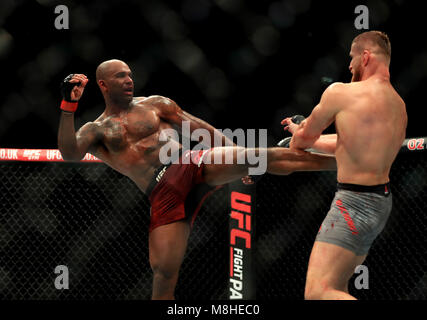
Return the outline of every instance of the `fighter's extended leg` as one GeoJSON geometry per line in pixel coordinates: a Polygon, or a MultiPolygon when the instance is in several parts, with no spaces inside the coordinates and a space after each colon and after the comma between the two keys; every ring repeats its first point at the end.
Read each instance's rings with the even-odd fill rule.
{"type": "Polygon", "coordinates": [[[179,274],[179,270],[183,260],[186,251],[188,239],[190,232],[190,227],[188,222],[183,221],[180,221],[161,226],[154,229],[149,236],[149,258],[151,267],[153,271],[153,281],[152,300],[174,300],[174,293],[179,274]]]}
{"type": "Polygon", "coordinates": [[[220,185],[228,183],[248,175],[249,165],[247,161],[247,151],[249,150],[242,147],[218,147],[210,150],[203,160],[204,164],[203,174],[204,176],[205,182],[211,185],[220,185]]]}
{"type": "Polygon", "coordinates": [[[334,171],[337,169],[336,160],[334,156],[317,154],[306,152],[302,154],[297,155],[288,149],[284,148],[273,148],[276,149],[280,149],[276,152],[282,152],[282,157],[285,159],[279,160],[273,160],[268,162],[268,167],[267,172],[272,174],[279,175],[286,175],[296,171],[334,171]]]}
{"type": "Polygon", "coordinates": [[[257,148],[229,147],[220,147],[211,149],[205,158],[204,175],[205,180],[208,184],[215,185],[219,185],[228,183],[243,177],[249,174],[249,168],[260,167],[264,167],[266,172],[279,175],[284,175],[289,174],[295,171],[309,171],[336,170],[336,162],[334,157],[313,154],[306,152],[295,152],[288,149],[278,147],[261,149],[257,148]]]}

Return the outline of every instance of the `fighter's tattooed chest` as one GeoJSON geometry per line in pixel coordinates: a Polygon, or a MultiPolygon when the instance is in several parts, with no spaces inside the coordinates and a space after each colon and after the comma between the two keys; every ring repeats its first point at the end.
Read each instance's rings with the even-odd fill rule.
{"type": "Polygon", "coordinates": [[[137,143],[151,136],[159,130],[159,121],[158,117],[150,117],[150,115],[145,115],[131,116],[129,115],[124,118],[108,118],[104,120],[102,127],[104,144],[112,151],[118,152],[132,144],[137,143]]]}
{"type": "Polygon", "coordinates": [[[110,119],[104,122],[102,131],[103,131],[104,144],[112,151],[119,151],[127,146],[126,131],[123,125],[120,121],[110,119]]]}

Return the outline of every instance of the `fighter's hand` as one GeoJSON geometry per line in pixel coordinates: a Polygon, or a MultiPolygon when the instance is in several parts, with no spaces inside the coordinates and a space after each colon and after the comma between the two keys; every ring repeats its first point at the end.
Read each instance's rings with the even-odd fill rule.
{"type": "Polygon", "coordinates": [[[84,74],[74,74],[72,79],[68,82],[75,84],[76,84],[73,88],[70,95],[72,100],[77,101],[80,99],[84,91],[84,89],[89,80],[84,74]]]}
{"type": "Polygon", "coordinates": [[[71,74],[66,77],[63,81],[61,85],[61,92],[64,100],[70,102],[75,102],[79,101],[84,91],[86,85],[89,80],[84,74],[71,74]]]}
{"type": "Polygon", "coordinates": [[[284,131],[288,131],[293,135],[299,126],[299,124],[295,124],[294,121],[293,123],[290,117],[289,117],[287,118],[286,118],[281,121],[281,125],[285,126],[283,127],[284,131]]]}
{"type": "Polygon", "coordinates": [[[305,117],[298,114],[294,116],[289,118],[290,117],[283,119],[280,123],[284,126],[283,130],[288,131],[293,135],[298,128],[298,127],[305,118],[305,117]]]}
{"type": "Polygon", "coordinates": [[[85,87],[88,81],[88,79],[85,75],[81,74],[71,74],[65,78],[61,84],[60,89],[61,87],[61,92],[63,99],[60,108],[64,111],[70,113],[74,113],[77,109],[78,103],[83,93],[85,87]]]}
{"type": "MultiPolygon", "coordinates": [[[[293,115],[295,116],[284,118],[281,122],[282,125],[284,125],[284,130],[289,132],[293,135],[296,131],[305,117],[301,115],[293,115]]],[[[287,137],[280,141],[277,145],[280,147],[288,148],[292,150],[296,155],[305,155],[307,152],[303,150],[294,148],[291,148],[291,143],[292,137],[287,137]]]]}
{"type": "Polygon", "coordinates": [[[288,131],[293,135],[299,126],[301,122],[305,119],[305,117],[300,115],[294,115],[296,116],[286,118],[281,121],[281,124],[284,125],[284,130],[287,131],[288,131]]]}

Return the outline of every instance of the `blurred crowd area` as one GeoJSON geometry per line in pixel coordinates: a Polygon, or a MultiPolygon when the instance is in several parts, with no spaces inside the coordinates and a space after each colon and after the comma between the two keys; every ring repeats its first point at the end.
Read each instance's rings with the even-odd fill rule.
{"type": "MultiPolygon", "coordinates": [[[[280,122],[286,115],[301,114],[307,116],[318,101],[323,90],[333,81],[350,82],[348,54],[352,39],[363,30],[357,30],[354,25],[356,2],[316,1],[310,0],[256,1],[232,0],[190,0],[176,1],[154,0],[90,0],[1,0],[0,5],[0,63],[2,74],[0,81],[0,146],[23,148],[56,148],[60,99],[59,84],[69,73],[85,73],[90,80],[76,114],[76,127],[94,119],[104,110],[103,100],[95,82],[95,70],[98,64],[106,59],[117,58],[126,61],[133,70],[136,96],[162,95],[173,99],[186,111],[207,121],[218,128],[268,128],[268,144],[273,145],[284,136],[280,122]],[[56,30],[54,22],[58,15],[54,11],[57,5],[65,5],[69,11],[69,29],[56,30]]],[[[424,136],[421,113],[423,106],[422,94],[427,78],[427,43],[419,36],[424,13],[420,2],[386,1],[364,1],[369,10],[369,29],[382,30],[389,34],[392,45],[391,75],[393,84],[406,102],[409,116],[407,137],[424,136]]]]}

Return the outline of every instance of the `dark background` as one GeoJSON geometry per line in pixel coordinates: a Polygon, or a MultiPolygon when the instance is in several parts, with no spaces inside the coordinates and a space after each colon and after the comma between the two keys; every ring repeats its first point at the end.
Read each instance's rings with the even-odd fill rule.
{"type": "MultiPolygon", "coordinates": [[[[278,1],[207,0],[165,1],[76,1],[21,1],[1,0],[0,5],[0,148],[55,148],[60,111],[59,83],[70,73],[86,73],[90,80],[76,115],[76,125],[93,120],[103,111],[103,100],[94,80],[96,66],[105,59],[116,58],[126,61],[133,70],[136,95],[163,95],[173,99],[184,109],[220,128],[267,128],[270,146],[285,137],[279,122],[283,117],[295,114],[309,115],[330,80],[349,82],[348,55],[352,39],[361,32],[354,27],[355,5],[366,4],[370,11],[370,28],[387,32],[392,44],[391,81],[406,102],[409,119],[407,137],[424,137],[424,90],[427,72],[427,51],[423,25],[425,13],[421,2],[386,1],[348,2],[298,0],[278,1]],[[70,13],[70,30],[55,30],[55,7],[60,4],[67,5],[70,13]]],[[[149,216],[147,199],[130,180],[102,164],[90,164],[1,162],[0,167],[0,300],[43,299],[106,300],[150,299],[152,274],[148,265],[147,228],[149,216]],[[70,291],[55,290],[53,267],[61,263],[70,267],[70,291]]],[[[256,263],[257,298],[266,301],[303,299],[306,266],[315,235],[334,195],[336,172],[294,173],[287,177],[267,175],[257,184],[257,202],[254,258],[256,263]]],[[[349,291],[364,300],[425,300],[427,296],[427,258],[425,241],[427,176],[424,153],[399,155],[391,173],[394,207],[387,227],[376,242],[365,264],[370,268],[370,290],[357,290],[351,285],[349,291]]],[[[192,233],[176,292],[177,298],[183,300],[227,299],[228,295],[229,247],[227,190],[223,189],[208,199],[192,233]]]]}
{"type": "Polygon", "coordinates": [[[135,79],[135,95],[164,95],[174,100],[185,110],[209,122],[217,128],[268,128],[270,146],[285,136],[279,123],[283,117],[294,114],[308,115],[316,104],[328,83],[325,78],[346,82],[350,81],[348,54],[352,38],[361,32],[354,27],[355,5],[364,4],[369,8],[369,28],[388,32],[392,45],[391,81],[406,102],[409,119],[407,137],[424,136],[423,123],[423,96],[427,72],[427,53],[423,27],[424,12],[421,2],[385,1],[347,2],[298,0],[278,1],[208,0],[165,1],[159,0],[96,1],[66,0],[60,1],[40,0],[36,1],[2,0],[0,6],[0,63],[2,74],[0,81],[0,147],[29,148],[56,148],[60,101],[59,82],[70,73],[86,73],[90,80],[76,114],[76,127],[94,119],[104,110],[103,99],[96,85],[94,73],[98,64],[106,59],[117,58],[126,61],[133,71],[135,79]],[[69,30],[57,30],[54,25],[55,17],[54,8],[60,4],[66,5],[70,11],[69,30]]]}

